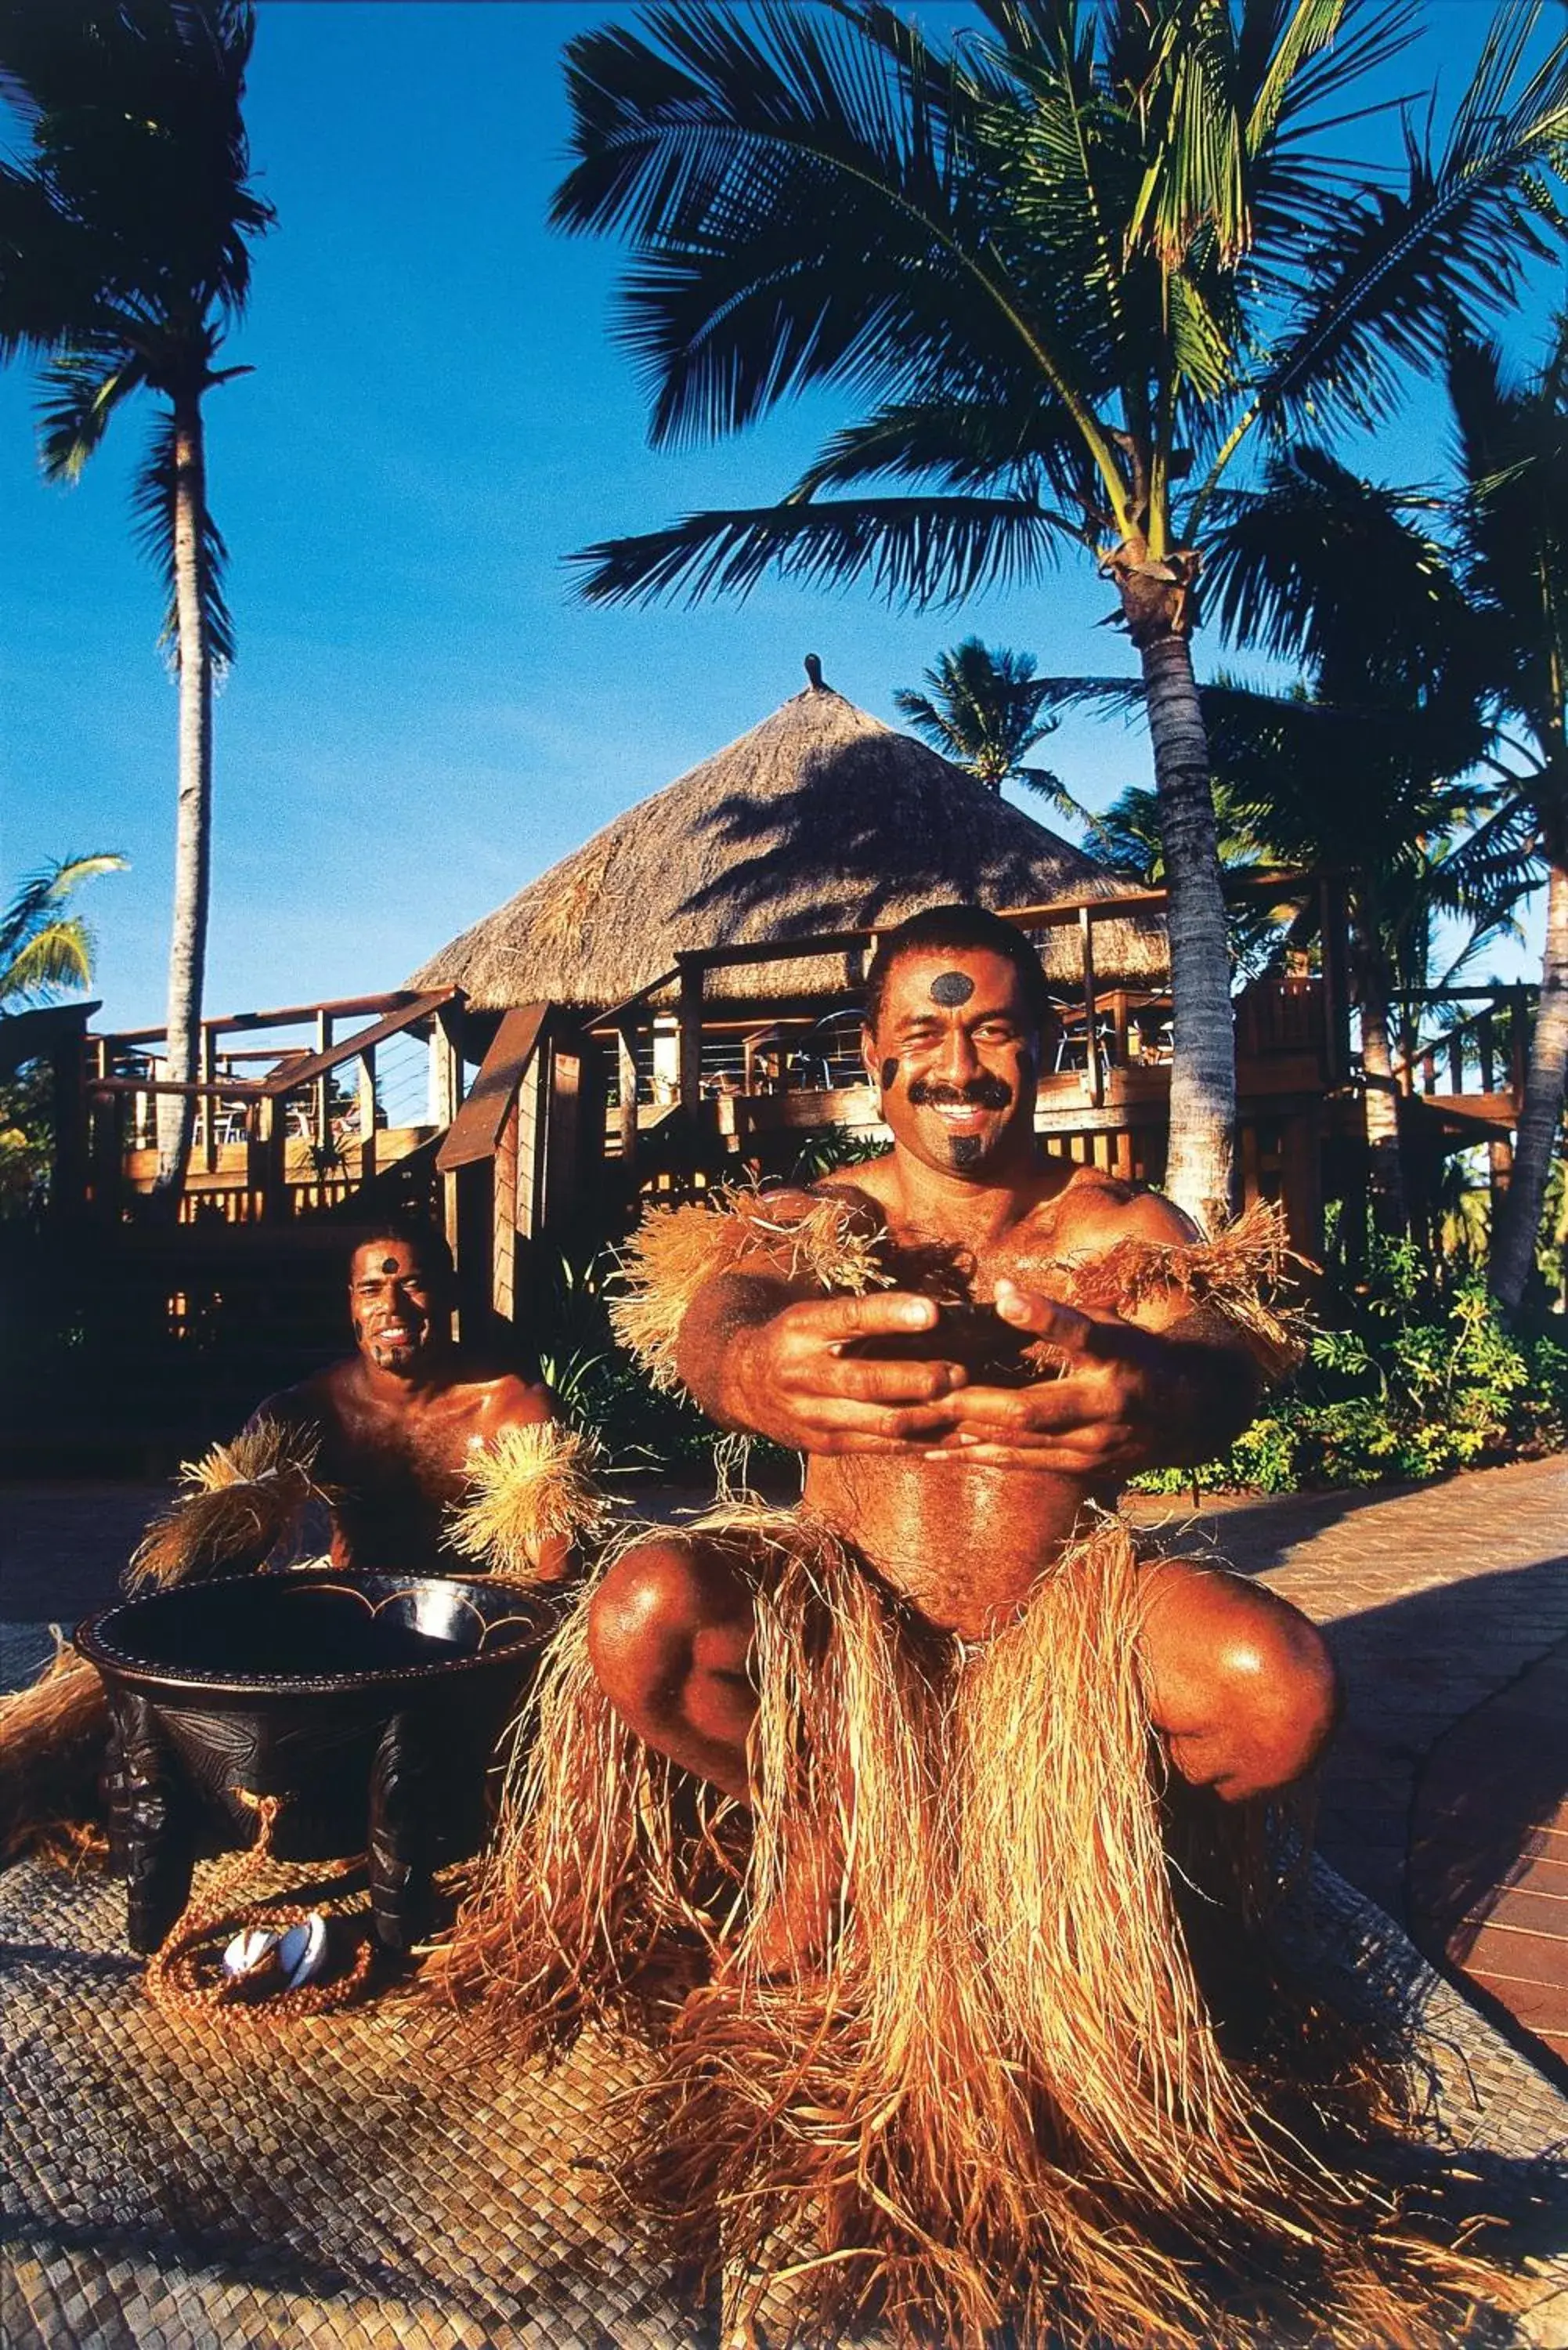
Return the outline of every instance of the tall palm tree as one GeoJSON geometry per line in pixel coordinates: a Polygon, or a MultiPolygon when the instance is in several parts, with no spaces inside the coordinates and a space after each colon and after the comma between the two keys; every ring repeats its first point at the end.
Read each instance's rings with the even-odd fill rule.
{"type": "Polygon", "coordinates": [[[892,697],[898,711],[932,746],[998,795],[1006,781],[1020,782],[1044,795],[1061,814],[1082,817],[1084,811],[1053,770],[1028,764],[1028,754],[1057,728],[1057,717],[1042,713],[1050,681],[1038,679],[1033,654],[987,647],[978,637],[971,637],[942,653],[924,674],[927,693],[900,688],[892,697]]]}
{"type": "Polygon", "coordinates": [[[828,7],[684,5],[579,35],[567,47],[575,161],[555,199],[557,224],[628,241],[622,332],[649,384],[656,442],[690,442],[741,430],[794,391],[831,382],[867,404],[777,505],[693,515],[670,529],[601,544],[583,556],[585,593],[602,599],[749,588],[768,567],[836,585],[862,577],[916,604],[958,600],[996,579],[1036,577],[1067,546],[1088,551],[1112,583],[1143,670],[1168,868],[1176,1028],[1168,1186],[1204,1219],[1222,1213],[1231,1193],[1234,1065],[1226,940],[1205,736],[1189,645],[1205,525],[1222,477],[1255,436],[1289,433],[1306,414],[1366,423],[1389,412],[1408,363],[1433,361],[1453,314],[1472,322],[1511,299],[1524,258],[1552,250],[1552,208],[1536,199],[1568,149],[1568,42],[1527,70],[1533,10],[1503,9],[1441,143],[1411,126],[1402,171],[1346,172],[1343,128],[1366,111],[1366,77],[1413,36],[1412,10],[1376,0],[975,0],[984,30],[941,51],[879,0],[836,0],[828,7]],[[866,495],[877,476],[906,483],[906,494],[866,495]]]}
{"type": "Polygon", "coordinates": [[[79,913],[70,910],[69,902],[85,884],[107,872],[124,869],[128,861],[117,853],[105,853],[59,859],[26,879],[0,913],[0,1009],[19,1008],[64,988],[84,990],[92,983],[95,943],[91,931],[79,913]]]}
{"type": "Polygon", "coordinates": [[[1493,934],[1541,876],[1543,831],[1534,802],[1550,787],[1549,762],[1534,778],[1496,771],[1496,719],[1521,669],[1519,614],[1485,601],[1473,560],[1460,561],[1442,536],[1453,508],[1436,494],[1395,491],[1358,478],[1319,451],[1301,449],[1273,463],[1257,494],[1231,500],[1210,552],[1216,620],[1234,640],[1309,662],[1314,699],[1305,705],[1232,693],[1217,702],[1212,724],[1219,766],[1260,807],[1260,819],[1283,854],[1324,858],[1353,868],[1354,943],[1374,1181],[1392,1222],[1402,1217],[1390,1002],[1395,983],[1426,983],[1419,938],[1438,910],[1467,916],[1479,940],[1493,934]]]}
{"type": "MultiPolygon", "coordinates": [[[[222,587],[225,548],[208,505],[202,400],[208,390],[246,369],[214,366],[226,331],[244,308],[251,276],[248,242],[270,225],[273,209],[253,190],[241,108],[254,20],[244,0],[0,0],[0,90],[30,137],[26,164],[0,163],[0,360],[26,353],[42,360],[41,458],[47,479],[74,482],[99,444],[116,411],[142,390],[161,400],[134,493],[139,536],[170,590],[164,637],[179,673],[179,781],[165,1073],[180,1082],[196,1079],[209,895],[213,672],[233,659],[234,633],[222,587]]],[[[191,1097],[161,1098],[159,1188],[167,1199],[182,1182],[193,1126],[191,1097]]]]}
{"type": "Polygon", "coordinates": [[[1489,1279],[1503,1308],[1515,1314],[1521,1304],[1542,1223],[1568,1068],[1568,320],[1564,315],[1544,365],[1524,382],[1509,382],[1495,349],[1457,340],[1448,370],[1465,487],[1457,509],[1462,576],[1494,656],[1500,702],[1508,716],[1507,757],[1497,769],[1504,813],[1528,836],[1547,869],[1546,931],[1540,1003],[1530,1048],[1511,1179],[1493,1235],[1489,1279]]]}

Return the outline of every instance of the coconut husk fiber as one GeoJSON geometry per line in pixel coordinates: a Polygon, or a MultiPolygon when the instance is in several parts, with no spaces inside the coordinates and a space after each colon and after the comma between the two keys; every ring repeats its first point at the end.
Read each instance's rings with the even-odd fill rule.
{"type": "Polygon", "coordinates": [[[1441,2205],[1411,2207],[1382,2175],[1401,2113],[1398,2052],[1373,2048],[1285,1980],[1255,1919],[1261,1890],[1212,1804],[1173,1867],[1170,1815],[1183,1807],[1155,1748],[1136,1658],[1147,1585],[1127,1530],[1097,1514],[995,1640],[968,1645],[917,1618],[831,1531],[805,1514],[734,1506],[690,1528],[747,1575],[756,1597],[749,1811],[654,1757],[619,1721],[591,1671],[585,1598],[546,1662],[533,1743],[520,1748],[498,1837],[431,1981],[524,2045],[567,2042],[589,2022],[651,2039],[655,2074],[628,2115],[620,2183],[695,2272],[729,2279],[728,2322],[742,2327],[782,2272],[807,2297],[806,2336],[826,2343],[856,2316],[876,2312],[903,2343],[981,2345],[1002,2330],[1066,2349],[1241,2350],[1265,2342],[1438,2350],[1464,2336],[1477,2301],[1507,2290],[1484,2264],[1445,2244],[1441,2205]],[[1183,1911],[1226,1900],[1222,1929],[1189,1935],[1183,1911]],[[1201,1943],[1222,1950],[1218,1993],[1203,1979],[1201,1943]]]}
{"type": "Polygon", "coordinates": [[[470,1462],[468,1497],[447,1514],[444,1530],[449,1545],[486,1570],[525,1581],[536,1575],[545,1549],[559,1541],[592,1540],[606,1530],[612,1506],[595,1482],[593,1471],[598,1450],[591,1438],[564,1426],[546,1422],[504,1430],[470,1462]]]}
{"type": "Polygon", "coordinates": [[[103,1685],[96,1669],[62,1639],[53,1659],[31,1685],[0,1698],[0,1866],[62,1831],[91,1819],[96,1806],[97,1784],[110,1721],[103,1685]]]}
{"type": "Polygon", "coordinates": [[[684,1316],[705,1284],[723,1274],[755,1272],[833,1293],[858,1295],[892,1283],[877,1253],[886,1235],[862,1204],[838,1192],[767,1191],[719,1186],[701,1202],[649,1211],[620,1253],[624,1287],[610,1307],[617,1336],[636,1355],[660,1388],[680,1386],[676,1350],[684,1316]]]}
{"type": "Polygon", "coordinates": [[[170,1511],[152,1523],[130,1561],[124,1579],[128,1591],[166,1587],[211,1575],[254,1570],[296,1546],[306,1511],[311,1501],[330,1502],[330,1494],[311,1475],[318,1445],[280,1423],[264,1418],[226,1443],[217,1444],[199,1461],[183,1463],[179,1473],[182,1489],[170,1511]]]}

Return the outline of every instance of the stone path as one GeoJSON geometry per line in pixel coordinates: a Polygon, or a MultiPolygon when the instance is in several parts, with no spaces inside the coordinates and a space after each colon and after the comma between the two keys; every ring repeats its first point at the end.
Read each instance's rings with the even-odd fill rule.
{"type": "MultiPolygon", "coordinates": [[[[1568,1459],[1558,1457],[1407,1492],[1293,1496],[1272,1502],[1209,1500],[1194,1518],[1167,1503],[1137,1505],[1144,1522],[1171,1521],[1284,1594],[1325,1628],[1346,1685],[1346,1717],[1324,1776],[1318,1840],[1329,1862],[1397,1918],[1540,2061],[1568,2086],[1568,1459]]],[[[119,1567],[167,1489],[138,1485],[0,1487],[0,1685],[22,1679],[50,1649],[49,1621],[67,1626],[113,1597],[119,1567]]]]}

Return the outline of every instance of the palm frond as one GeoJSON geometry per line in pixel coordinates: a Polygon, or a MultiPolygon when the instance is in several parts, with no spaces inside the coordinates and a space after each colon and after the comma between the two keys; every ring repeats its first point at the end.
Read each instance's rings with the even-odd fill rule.
{"type": "Polygon", "coordinates": [[[32,996],[62,987],[84,989],[91,983],[95,940],[80,916],[62,916],[35,930],[0,966],[0,1003],[32,996]]]}
{"type": "Polygon", "coordinates": [[[907,598],[918,608],[956,603],[991,586],[1036,578],[1057,559],[1060,534],[1055,520],[1022,498],[909,497],[786,504],[775,507],[696,514],[661,531],[600,543],[570,558],[581,573],[577,592],[588,602],[647,602],[681,592],[691,604],[712,592],[746,596],[768,571],[818,588],[844,588],[864,577],[888,599],[907,598]]]}
{"type": "MultiPolygon", "coordinates": [[[[177,667],[180,655],[180,633],[177,603],[175,532],[178,463],[176,419],[171,410],[157,417],[147,453],[135,477],[131,495],[134,536],[140,550],[158,570],[169,596],[161,639],[177,667]]],[[[221,670],[233,663],[235,651],[234,624],[222,588],[228,549],[202,495],[200,507],[198,568],[201,602],[209,654],[221,670]]]]}
{"type": "Polygon", "coordinates": [[[1523,193],[1529,174],[1562,172],[1568,159],[1568,40],[1560,40],[1520,90],[1514,91],[1536,11],[1505,7],[1494,23],[1440,157],[1407,127],[1405,183],[1395,191],[1372,188],[1346,205],[1340,226],[1309,249],[1297,323],[1253,388],[1254,412],[1279,430],[1298,429],[1313,416],[1375,422],[1389,413],[1402,391],[1402,370],[1439,363],[1454,321],[1470,331],[1512,304],[1526,263],[1550,255],[1547,229],[1523,193]]]}
{"type": "Polygon", "coordinates": [[[109,337],[76,343],[40,372],[39,451],[45,479],[74,483],[99,445],[114,412],[146,381],[140,357],[109,337]]]}
{"type": "MultiPolygon", "coordinates": [[[[60,920],[58,910],[79,889],[108,871],[125,869],[128,860],[115,853],[104,852],[57,860],[26,878],[0,913],[0,972],[8,971],[32,938],[60,920]]],[[[84,974],[83,984],[90,979],[90,970],[84,974]]]]}

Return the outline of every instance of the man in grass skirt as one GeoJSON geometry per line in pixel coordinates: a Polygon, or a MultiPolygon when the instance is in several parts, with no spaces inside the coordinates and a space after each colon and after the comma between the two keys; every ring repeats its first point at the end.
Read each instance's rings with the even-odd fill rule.
{"type": "Polygon", "coordinates": [[[587,2022],[646,2032],[659,2054],[628,2142],[623,2182],[700,2267],[722,2258],[742,2320],[787,2272],[802,2324],[824,2337],[867,2311],[911,2342],[1106,2344],[1449,2343],[1469,2324],[1478,2270],[1373,2180],[1400,2075],[1287,1980],[1260,1919],[1266,1804],[1310,1771],[1334,1722],[1335,1675],[1314,1627],[1280,1598],[1211,1565],[1140,1550],[1114,1512],[1129,1474],[1222,1451],[1293,1349],[1262,1290],[1283,1253],[1269,1210],[1206,1242],[1168,1201],[1036,1152],[1033,1122],[1046,1003],[1038,962],[1020,931],[981,910],[926,912],[884,937],[869,973],[865,1049],[894,1149],[814,1187],[653,1213],[634,1245],[622,1335],[724,1427],[768,1436],[807,1455],[802,1507],[723,1506],[680,1534],[644,1532],[614,1557],[558,1639],[496,1847],[445,1955],[443,1983],[528,2042],[560,2040],[587,2022]]]}

